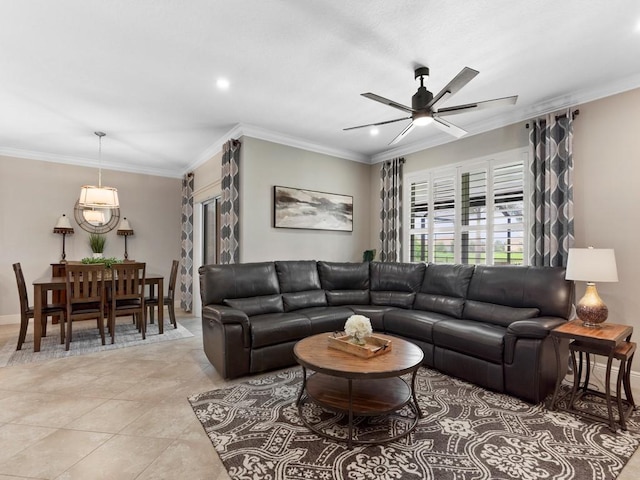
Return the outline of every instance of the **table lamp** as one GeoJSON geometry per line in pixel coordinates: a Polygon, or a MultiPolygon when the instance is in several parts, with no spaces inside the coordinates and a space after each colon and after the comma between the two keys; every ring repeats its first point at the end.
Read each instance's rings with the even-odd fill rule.
{"type": "Polygon", "coordinates": [[[134,232],[129,223],[126,217],[124,217],[120,224],[120,225],[117,231],[117,235],[124,236],[125,245],[124,260],[128,259],[127,244],[127,237],[134,234],[134,232]]]}
{"type": "Polygon", "coordinates": [[[65,244],[65,238],[67,234],[73,234],[74,230],[65,214],[63,214],[58,220],[53,230],[53,232],[58,234],[62,234],[63,238],[62,249],[62,254],[61,258],[60,263],[67,263],[66,259],[65,244]]]}
{"type": "Polygon", "coordinates": [[[590,247],[588,248],[570,248],[567,264],[565,279],[570,280],[588,282],[585,293],[576,306],[576,314],[586,327],[599,327],[608,318],[608,309],[597,293],[595,282],[617,282],[618,278],[614,250],[610,249],[597,249],[590,247]]]}

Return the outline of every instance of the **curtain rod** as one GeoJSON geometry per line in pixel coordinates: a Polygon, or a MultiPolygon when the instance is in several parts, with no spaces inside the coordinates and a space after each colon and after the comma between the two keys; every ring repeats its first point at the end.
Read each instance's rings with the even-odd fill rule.
{"type": "MultiPolygon", "coordinates": [[[[574,119],[580,114],[580,110],[578,109],[577,109],[572,112],[571,113],[572,120],[576,120],[574,119]]],[[[566,117],[566,114],[555,115],[555,120],[559,120],[561,118],[566,117]]],[[[530,128],[530,125],[528,121],[525,125],[525,128],[528,129],[530,128]]]]}

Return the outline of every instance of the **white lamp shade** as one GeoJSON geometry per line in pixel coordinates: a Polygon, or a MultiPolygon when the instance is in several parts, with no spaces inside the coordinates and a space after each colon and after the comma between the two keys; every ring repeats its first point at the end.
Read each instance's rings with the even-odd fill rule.
{"type": "Polygon", "coordinates": [[[54,228],[57,229],[73,229],[68,218],[64,214],[58,219],[57,223],[54,228]]]}
{"type": "Polygon", "coordinates": [[[566,270],[566,279],[589,282],[618,282],[617,270],[614,249],[580,248],[570,248],[569,253],[566,270]]]}
{"type": "Polygon", "coordinates": [[[85,185],[81,189],[79,200],[79,205],[83,207],[102,208],[119,208],[119,202],[117,189],[110,187],[102,187],[85,185]]]}
{"type": "Polygon", "coordinates": [[[125,216],[121,221],[119,226],[118,230],[123,230],[127,231],[129,230],[133,230],[129,222],[125,216]]]}

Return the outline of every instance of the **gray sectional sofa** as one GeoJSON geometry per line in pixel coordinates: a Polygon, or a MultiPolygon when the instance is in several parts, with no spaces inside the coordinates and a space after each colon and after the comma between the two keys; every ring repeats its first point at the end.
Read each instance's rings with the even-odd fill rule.
{"type": "MultiPolygon", "coordinates": [[[[199,268],[201,294],[204,350],[209,360],[223,377],[232,378],[294,365],[293,346],[299,340],[315,333],[341,331],[349,315],[360,314],[369,317],[374,330],[402,337],[417,344],[424,352],[424,364],[489,389],[510,394],[534,403],[542,401],[554,388],[556,376],[555,354],[549,331],[567,320],[572,312],[573,284],[565,279],[564,268],[545,267],[487,266],[395,263],[342,263],[318,261],[275,261],[230,265],[206,265],[199,268]]],[[[568,347],[562,344],[562,354],[568,356],[568,347]]]]}

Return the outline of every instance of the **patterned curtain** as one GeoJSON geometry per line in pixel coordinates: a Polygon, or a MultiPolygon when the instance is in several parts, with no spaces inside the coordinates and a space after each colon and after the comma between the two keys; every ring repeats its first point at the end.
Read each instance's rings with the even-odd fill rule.
{"type": "Polygon", "coordinates": [[[181,250],[180,292],[180,308],[188,312],[192,311],[193,277],[193,197],[194,177],[193,173],[186,174],[182,181],[182,213],[181,250]]]}
{"type": "Polygon", "coordinates": [[[533,161],[531,167],[534,184],[531,200],[532,211],[535,213],[531,230],[531,249],[530,264],[534,266],[566,266],[569,248],[573,246],[574,237],[573,190],[573,156],[572,149],[574,112],[568,111],[565,113],[548,115],[544,118],[534,120],[529,139],[533,161]]]}
{"type": "Polygon", "coordinates": [[[380,254],[380,260],[384,262],[397,262],[401,261],[401,219],[402,182],[404,158],[397,158],[390,161],[384,162],[381,168],[381,224],[380,239],[381,243],[380,254]]]}
{"type": "Polygon", "coordinates": [[[222,181],[221,214],[221,223],[220,238],[221,242],[220,259],[220,264],[234,264],[239,262],[239,226],[240,204],[240,173],[239,169],[240,151],[241,143],[237,140],[230,140],[223,146],[222,165],[222,181]]]}

